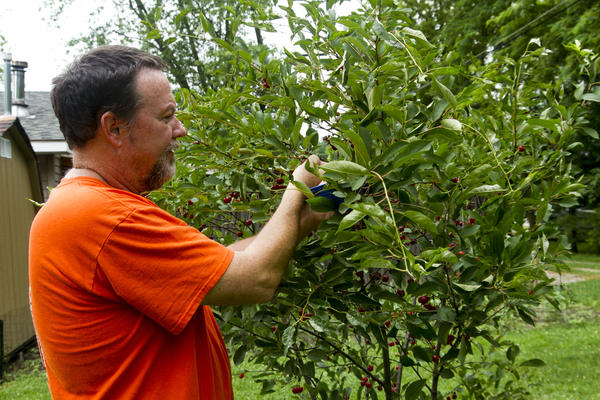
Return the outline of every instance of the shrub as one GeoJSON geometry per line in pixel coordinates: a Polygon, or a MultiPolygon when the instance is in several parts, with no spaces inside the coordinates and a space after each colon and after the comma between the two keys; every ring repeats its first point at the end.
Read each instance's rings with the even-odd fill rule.
{"type": "Polygon", "coordinates": [[[236,364],[247,358],[273,372],[257,376],[265,392],[273,391],[278,381],[297,381],[305,390],[297,396],[328,399],[367,395],[371,398],[445,398],[456,393],[471,398],[524,398],[526,390],[518,369],[543,364],[540,360],[518,361],[518,346],[506,340],[495,328],[505,313],[514,313],[533,324],[533,307],[543,299],[556,303],[545,270],[563,268],[556,257],[567,250],[568,242],[549,221],[556,203],[576,200],[581,184],[574,183],[570,166],[565,160],[572,135],[585,124],[581,103],[565,108],[560,84],[529,84],[527,71],[545,52],[532,41],[521,59],[499,59],[484,65],[454,59],[453,54],[440,54],[419,31],[411,29],[409,16],[390,1],[370,2],[348,16],[335,18],[330,2],[305,2],[306,17],[297,17],[291,7],[284,7],[299,50],[286,50],[283,58],[275,58],[266,51],[254,57],[243,48],[221,43],[232,55],[234,74],[228,86],[205,95],[183,90],[177,96],[189,134],[181,152],[178,178],[153,196],[156,201],[225,245],[255,232],[277,205],[279,192],[303,157],[315,153],[328,162],[322,177],[333,194],[344,201],[338,206],[326,197],[313,195],[308,188],[302,188],[314,210],[337,209],[337,214],[301,243],[274,300],[266,305],[216,309],[236,364]]]}

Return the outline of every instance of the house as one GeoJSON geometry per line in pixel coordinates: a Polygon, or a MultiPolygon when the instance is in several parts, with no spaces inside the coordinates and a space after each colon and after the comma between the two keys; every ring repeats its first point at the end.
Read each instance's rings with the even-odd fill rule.
{"type": "Polygon", "coordinates": [[[5,100],[0,106],[0,115],[10,115],[18,118],[28,137],[39,162],[40,174],[45,199],[47,199],[49,192],[48,188],[55,187],[68,169],[72,168],[72,154],[60,130],[58,121],[55,116],[50,102],[50,92],[40,91],[25,91],[25,71],[27,67],[27,62],[13,61],[8,53],[4,58],[5,63],[4,70],[11,70],[12,74],[5,74],[5,90],[0,92],[0,98],[5,100]],[[13,82],[16,90],[12,90],[13,82]]]}
{"type": "Polygon", "coordinates": [[[18,118],[10,116],[0,116],[0,339],[0,375],[5,354],[15,353],[35,336],[29,306],[28,275],[28,244],[30,227],[38,207],[35,203],[41,203],[43,199],[37,160],[29,139],[18,118]]]}

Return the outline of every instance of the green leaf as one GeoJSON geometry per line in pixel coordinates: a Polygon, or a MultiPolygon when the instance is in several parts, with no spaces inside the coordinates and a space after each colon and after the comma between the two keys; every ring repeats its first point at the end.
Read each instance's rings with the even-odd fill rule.
{"type": "Polygon", "coordinates": [[[294,180],[293,183],[295,187],[299,190],[309,199],[315,197],[315,196],[307,185],[300,181],[298,181],[294,180]]]}
{"type": "Polygon", "coordinates": [[[373,22],[373,32],[380,38],[385,41],[391,42],[392,43],[395,41],[393,37],[389,34],[385,28],[379,21],[379,20],[375,19],[373,22]]]}
{"type": "Polygon", "coordinates": [[[426,379],[421,379],[411,383],[407,388],[405,394],[405,396],[406,400],[414,400],[418,399],[421,394],[422,390],[426,383],[426,379]]]}
{"type": "Polygon", "coordinates": [[[338,227],[337,232],[343,231],[344,230],[354,225],[361,220],[366,216],[366,214],[360,211],[356,210],[353,210],[343,218],[338,227]]]}
{"type": "Polygon", "coordinates": [[[361,269],[378,268],[382,268],[386,269],[391,268],[394,266],[391,261],[383,258],[368,258],[361,261],[361,269]]]}
{"type": "Polygon", "coordinates": [[[344,175],[344,174],[357,175],[369,175],[369,170],[362,166],[353,162],[346,160],[341,160],[337,161],[333,161],[320,165],[320,167],[323,171],[336,173],[344,175]]]}
{"type": "Polygon", "coordinates": [[[452,118],[447,118],[449,119],[442,119],[441,124],[444,128],[456,131],[462,131],[462,124],[461,122],[457,120],[452,118]]]}
{"type": "Polygon", "coordinates": [[[598,132],[595,129],[587,127],[584,127],[583,129],[586,134],[595,139],[600,139],[598,132]]]}
{"type": "Polygon", "coordinates": [[[506,353],[507,359],[514,363],[514,362],[520,351],[519,347],[516,345],[512,345],[507,349],[506,353]]]}
{"type": "Polygon", "coordinates": [[[354,209],[370,216],[384,221],[387,215],[383,209],[376,204],[370,203],[356,203],[352,205],[354,209]]]}
{"type": "Polygon", "coordinates": [[[233,358],[235,364],[237,365],[241,364],[244,360],[246,352],[247,349],[245,345],[241,345],[236,351],[233,358]]]}
{"type": "Polygon", "coordinates": [[[470,195],[489,193],[496,193],[504,191],[504,189],[500,186],[496,184],[494,185],[484,185],[471,189],[469,192],[470,195]]]}
{"type": "Polygon", "coordinates": [[[401,213],[403,215],[409,219],[413,222],[421,226],[431,233],[436,234],[438,233],[437,227],[433,221],[429,218],[423,214],[417,211],[409,210],[401,213]]]}
{"type": "Polygon", "coordinates": [[[481,286],[482,285],[470,284],[465,284],[457,283],[453,283],[453,285],[458,287],[468,292],[474,291],[480,288],[481,286]]]}
{"type": "Polygon", "coordinates": [[[293,344],[295,339],[294,339],[296,331],[296,325],[292,325],[287,327],[284,331],[282,335],[282,343],[284,347],[284,356],[286,356],[289,349],[292,345],[293,344]]]}
{"type": "Polygon", "coordinates": [[[365,144],[363,140],[359,134],[352,130],[344,130],[344,133],[354,146],[355,152],[359,157],[356,157],[362,160],[362,165],[368,165],[370,158],[369,153],[365,144]]]}
{"type": "Polygon", "coordinates": [[[600,92],[596,91],[598,92],[595,92],[583,94],[582,99],[595,102],[600,102],[600,92]]]}
{"type": "Polygon", "coordinates": [[[450,103],[453,107],[457,107],[457,101],[453,93],[444,85],[440,82],[434,77],[433,76],[433,81],[434,85],[440,93],[444,99],[450,103]]]}
{"type": "Polygon", "coordinates": [[[542,367],[546,365],[546,364],[543,360],[539,359],[531,359],[521,363],[520,366],[525,367],[542,367]]]}
{"type": "Polygon", "coordinates": [[[414,38],[416,38],[426,43],[430,46],[432,46],[430,42],[428,41],[426,37],[421,31],[409,28],[410,27],[403,27],[402,31],[405,35],[410,36],[414,38]]]}
{"type": "Polygon", "coordinates": [[[460,139],[460,137],[455,130],[448,129],[443,127],[436,127],[424,132],[423,133],[423,137],[428,138],[435,138],[442,139],[453,144],[457,143],[460,139]]]}
{"type": "Polygon", "coordinates": [[[335,203],[332,199],[320,196],[315,196],[315,197],[305,200],[313,210],[317,212],[323,212],[336,211],[337,209],[335,203]]]}
{"type": "Polygon", "coordinates": [[[403,366],[408,367],[413,366],[418,364],[414,361],[414,360],[409,357],[404,355],[400,357],[400,362],[403,366]]]}

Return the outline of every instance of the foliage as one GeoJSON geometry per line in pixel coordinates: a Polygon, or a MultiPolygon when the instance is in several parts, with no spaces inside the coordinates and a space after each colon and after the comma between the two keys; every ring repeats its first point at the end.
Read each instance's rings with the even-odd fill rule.
{"type": "MultiPolygon", "coordinates": [[[[227,86],[201,93],[182,89],[177,95],[189,136],[181,151],[178,179],[152,196],[156,202],[224,244],[256,232],[278,202],[278,193],[302,157],[316,153],[329,162],[322,177],[335,196],[344,199],[336,214],[298,247],[290,269],[274,300],[265,305],[220,309],[224,333],[236,364],[248,358],[280,374],[259,376],[264,392],[273,391],[278,380],[295,379],[304,390],[300,396],[323,399],[368,396],[372,398],[444,398],[455,393],[471,398],[525,398],[527,390],[520,378],[522,369],[543,364],[539,359],[520,361],[518,348],[496,329],[505,314],[512,313],[532,324],[535,316],[533,307],[545,298],[556,304],[545,270],[565,267],[557,258],[569,245],[549,221],[557,204],[575,204],[582,185],[573,181],[571,165],[566,161],[574,134],[585,127],[585,104],[566,99],[563,85],[531,80],[531,69],[548,55],[533,42],[519,59],[504,57],[484,65],[462,65],[440,53],[411,22],[406,10],[397,8],[392,1],[370,1],[348,16],[335,18],[334,2],[302,2],[307,16],[297,16],[290,1],[284,8],[298,49],[287,49],[285,59],[275,59],[266,51],[253,56],[243,48],[219,41],[230,55],[231,71],[237,71],[227,86]]],[[[334,203],[303,188],[313,209],[335,209],[334,203]]]]}
{"type": "MultiPolygon", "coordinates": [[[[403,0],[403,4],[412,9],[411,14],[419,29],[449,57],[477,63],[494,58],[507,56],[516,59],[534,39],[548,50],[548,54],[529,67],[530,73],[529,80],[548,82],[559,79],[564,82],[563,90],[572,95],[565,98],[565,106],[580,101],[584,90],[589,95],[586,118],[590,120],[590,125],[573,136],[570,159],[584,177],[583,182],[588,189],[583,195],[577,205],[566,207],[562,214],[567,224],[575,226],[577,221],[574,215],[581,212],[577,209],[594,209],[599,206],[600,180],[600,142],[598,133],[600,129],[600,89],[597,84],[600,73],[600,57],[589,49],[600,49],[600,36],[598,32],[598,16],[600,12],[600,3],[593,0],[548,0],[542,1],[504,0],[485,3],[486,7],[478,7],[476,2],[468,0],[453,1],[443,0],[424,1],[414,0],[403,0]]],[[[585,232],[573,231],[569,238],[585,238],[585,232]]]]}

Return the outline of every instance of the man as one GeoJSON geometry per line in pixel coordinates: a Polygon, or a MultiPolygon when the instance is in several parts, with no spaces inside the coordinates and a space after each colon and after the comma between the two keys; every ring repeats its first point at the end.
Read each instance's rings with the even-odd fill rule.
{"type": "MultiPolygon", "coordinates": [[[[122,46],[103,46],[84,55],[53,81],[52,104],[67,142],[72,149],[74,166],[55,189],[34,220],[30,237],[30,290],[33,319],[46,366],[50,390],[55,399],[233,399],[229,361],[219,329],[208,306],[267,302],[272,297],[298,241],[328,216],[312,212],[301,193],[290,184],[271,219],[256,236],[225,248],[159,208],[141,194],[158,188],[172,177],[175,171],[174,151],[185,131],[175,115],[176,105],[161,59],[139,50],[122,46]]],[[[311,187],[321,181],[302,166],[293,171],[294,179],[311,187]]],[[[321,163],[313,155],[308,162],[321,163]]]]}

